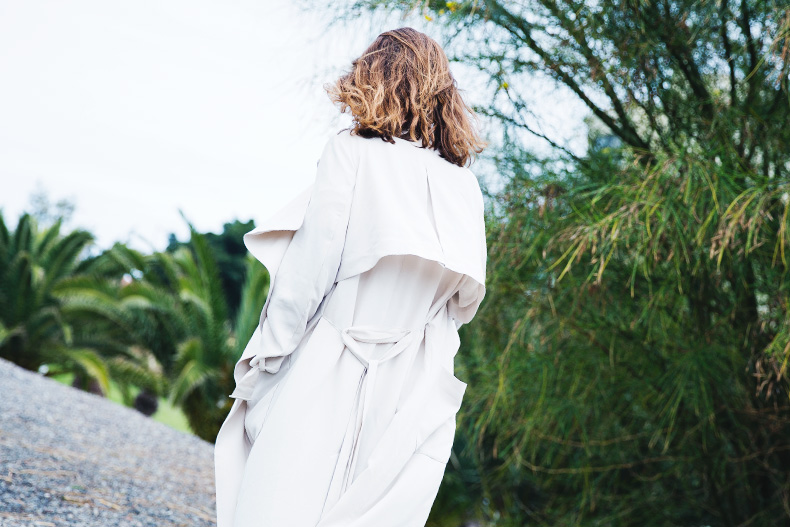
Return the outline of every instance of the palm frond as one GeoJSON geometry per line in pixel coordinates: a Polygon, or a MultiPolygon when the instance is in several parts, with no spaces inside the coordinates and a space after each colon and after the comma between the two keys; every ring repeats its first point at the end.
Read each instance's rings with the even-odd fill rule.
{"type": "Polygon", "coordinates": [[[110,390],[110,375],[108,366],[105,360],[95,350],[84,348],[68,348],[64,347],[57,350],[59,361],[63,360],[74,363],[78,369],[85,373],[88,377],[97,381],[102,390],[106,395],[110,390]]]}
{"type": "Polygon", "coordinates": [[[266,270],[252,255],[248,254],[246,260],[246,278],[242,292],[241,302],[234,327],[234,332],[237,352],[241,351],[254,332],[259,323],[262,308],[268,293],[269,283],[269,275],[266,270]]]}

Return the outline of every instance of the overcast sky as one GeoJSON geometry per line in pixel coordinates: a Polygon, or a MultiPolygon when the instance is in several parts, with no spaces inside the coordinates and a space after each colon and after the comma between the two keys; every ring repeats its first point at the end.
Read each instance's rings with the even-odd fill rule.
{"type": "Polygon", "coordinates": [[[186,238],[187,228],[177,211],[181,209],[200,231],[220,231],[223,223],[235,219],[261,221],[313,180],[316,162],[329,135],[348,124],[327,99],[321,85],[341,74],[377,33],[405,23],[394,18],[378,26],[326,29],[327,13],[310,13],[296,9],[286,0],[148,0],[125,2],[103,0],[41,1],[0,1],[0,204],[9,227],[13,227],[35,189],[42,187],[53,201],[66,197],[77,204],[72,225],[86,228],[96,235],[99,248],[120,240],[140,249],[165,248],[169,231],[186,238]]]}

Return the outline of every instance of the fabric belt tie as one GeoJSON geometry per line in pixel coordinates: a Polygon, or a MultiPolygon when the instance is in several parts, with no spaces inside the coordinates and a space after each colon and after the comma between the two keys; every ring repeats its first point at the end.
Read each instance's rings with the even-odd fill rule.
{"type": "MultiPolygon", "coordinates": [[[[356,420],[351,451],[344,473],[341,493],[345,491],[353,477],[358,457],[360,439],[372,399],[380,364],[392,359],[415,343],[423,339],[426,326],[415,329],[397,329],[358,325],[340,329],[329,318],[324,318],[337,331],[345,346],[363,366],[356,395],[356,420]],[[390,343],[393,345],[377,358],[368,358],[361,344],[380,344],[390,343]]],[[[268,359],[278,361],[275,365],[267,364],[266,357],[257,354],[248,361],[250,368],[239,381],[231,397],[246,400],[250,400],[257,381],[261,372],[278,371],[282,357],[268,357],[268,359]]]]}
{"type": "Polygon", "coordinates": [[[332,324],[339,333],[346,347],[352,354],[364,367],[358,385],[356,420],[351,451],[345,470],[341,488],[341,492],[345,492],[353,477],[358,457],[360,439],[372,399],[380,364],[397,356],[415,342],[419,342],[423,338],[425,327],[417,329],[393,329],[359,325],[341,329],[332,324]],[[377,344],[390,343],[394,344],[385,353],[375,359],[367,357],[359,343],[372,343],[377,344]]]}

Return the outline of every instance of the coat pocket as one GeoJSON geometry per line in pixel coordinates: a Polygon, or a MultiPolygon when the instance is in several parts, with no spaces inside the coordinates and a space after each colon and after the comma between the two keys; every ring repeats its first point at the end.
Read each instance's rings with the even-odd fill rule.
{"type": "Polygon", "coordinates": [[[430,400],[426,401],[425,412],[418,429],[415,452],[432,458],[442,463],[446,463],[449,459],[456,429],[456,415],[461,405],[467,384],[459,379],[451,372],[441,366],[436,368],[434,388],[430,400]]]}

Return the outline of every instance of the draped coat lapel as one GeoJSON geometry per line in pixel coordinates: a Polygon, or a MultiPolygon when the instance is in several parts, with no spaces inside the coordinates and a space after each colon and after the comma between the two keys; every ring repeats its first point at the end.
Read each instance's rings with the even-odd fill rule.
{"type": "MultiPolygon", "coordinates": [[[[391,254],[414,254],[437,262],[466,276],[465,286],[431,313],[415,345],[424,340],[428,360],[419,374],[421,380],[403,401],[357,477],[311,525],[326,527],[378,525],[379,517],[395,518],[404,511],[388,510],[386,495],[413,494],[413,499],[433,500],[449,456],[455,428],[455,418],[467,385],[439,363],[453,357],[459,346],[457,327],[472,319],[484,295],[485,249],[482,197],[472,173],[458,174],[460,166],[445,170],[448,163],[437,156],[428,162],[426,181],[433,209],[432,218],[416,218],[408,205],[390,208],[393,215],[404,209],[407,214],[388,218],[390,225],[376,225],[371,218],[380,216],[377,193],[392,194],[393,189],[369,189],[370,179],[360,184],[359,172],[364,171],[366,140],[345,133],[330,141],[323,154],[316,183],[303,191],[285,207],[244,236],[245,247],[269,270],[270,286],[259,324],[234,368],[235,401],[216,438],[215,461],[218,527],[233,527],[236,505],[252,450],[244,425],[246,403],[256,382],[277,382],[291,371],[290,356],[300,354],[308,368],[311,353],[318,357],[336,356],[353,347],[352,336],[322,315],[328,299],[342,310],[345,303],[353,302],[355,277],[373,266],[381,257],[391,254]],[[296,348],[285,351],[266,324],[274,292],[290,286],[288,275],[278,284],[278,276],[291,246],[297,242],[327,253],[324,263],[305,264],[304,275],[326,273],[325,285],[313,294],[318,297],[295,336],[296,348]],[[354,175],[339,183],[320,171],[333,169],[334,148],[355,161],[346,172],[354,175]],[[297,232],[306,237],[317,223],[336,221],[343,231],[342,237],[317,232],[321,240],[297,239],[297,232]],[[403,237],[377,238],[384,230],[406,228],[403,237]],[[336,195],[319,202],[330,183],[336,195]],[[407,222],[412,222],[413,232],[428,233],[409,239],[407,222]],[[448,177],[459,177],[459,181],[446,185],[448,177]],[[341,201],[341,191],[347,195],[347,201],[341,201]]],[[[410,144],[400,144],[404,156],[429,154],[410,144]]],[[[417,525],[406,518],[396,525],[417,525]]],[[[267,448],[256,441],[254,448],[267,448]]],[[[288,271],[297,274],[291,262],[288,271]]]]}

